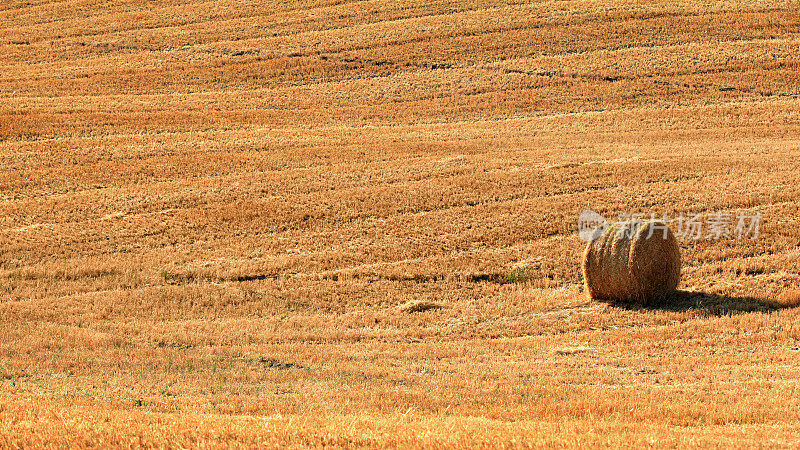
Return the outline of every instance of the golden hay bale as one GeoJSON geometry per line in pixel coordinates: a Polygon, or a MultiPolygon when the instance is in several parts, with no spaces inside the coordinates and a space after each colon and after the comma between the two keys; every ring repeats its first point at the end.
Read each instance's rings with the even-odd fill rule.
{"type": "Polygon", "coordinates": [[[643,304],[675,291],[679,283],[681,263],[679,246],[671,230],[661,221],[632,220],[612,224],[598,237],[588,243],[583,256],[583,270],[586,290],[590,298],[598,300],[629,302],[643,304]]]}

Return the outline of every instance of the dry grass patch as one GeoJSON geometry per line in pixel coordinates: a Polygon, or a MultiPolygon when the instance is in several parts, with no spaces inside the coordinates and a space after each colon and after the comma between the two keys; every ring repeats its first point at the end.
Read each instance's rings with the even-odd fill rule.
{"type": "MultiPolygon", "coordinates": [[[[797,10],[785,2],[574,2],[350,1],[276,3],[218,0],[208,2],[39,2],[4,2],[0,19],[0,446],[354,447],[787,446],[798,441],[800,309],[776,305],[780,293],[800,287],[796,229],[800,229],[800,94],[797,10]],[[582,293],[581,248],[575,218],[587,206],[610,219],[621,213],[760,212],[764,217],[759,239],[681,241],[683,290],[645,306],[592,302],[582,293]]],[[[794,294],[783,293],[783,306],[797,304],[794,294]]]]}
{"type": "Polygon", "coordinates": [[[444,306],[436,302],[421,300],[412,300],[398,306],[398,310],[402,312],[408,313],[423,312],[436,309],[440,309],[444,307],[444,306]]]}
{"type": "Polygon", "coordinates": [[[789,289],[782,292],[778,297],[776,303],[784,307],[795,307],[800,305],[800,290],[796,289],[789,289]]]}

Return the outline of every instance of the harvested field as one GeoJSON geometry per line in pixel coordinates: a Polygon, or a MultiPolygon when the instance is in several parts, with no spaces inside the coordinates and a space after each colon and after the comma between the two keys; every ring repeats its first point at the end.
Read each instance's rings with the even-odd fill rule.
{"type": "Polygon", "coordinates": [[[800,241],[800,9],[795,2],[384,1],[162,1],[8,0],[0,12],[0,445],[193,446],[205,445],[374,446],[789,446],[800,438],[800,241]],[[610,219],[622,214],[699,215],[707,227],[718,213],[731,213],[731,236],[714,236],[711,228],[679,239],[683,268],[679,294],[657,305],[623,307],[586,300],[583,289],[578,215],[587,207],[610,219]],[[738,215],[762,216],[758,235],[734,236],[738,215]]]}

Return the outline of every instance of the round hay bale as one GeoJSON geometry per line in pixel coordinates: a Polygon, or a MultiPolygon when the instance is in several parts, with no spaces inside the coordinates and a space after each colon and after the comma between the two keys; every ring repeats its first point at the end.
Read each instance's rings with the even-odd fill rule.
{"type": "Polygon", "coordinates": [[[634,220],[615,223],[607,227],[603,233],[588,243],[583,256],[583,269],[586,291],[591,299],[642,304],[662,297],[676,290],[680,279],[681,262],[679,245],[671,230],[661,221],[634,220]]]}

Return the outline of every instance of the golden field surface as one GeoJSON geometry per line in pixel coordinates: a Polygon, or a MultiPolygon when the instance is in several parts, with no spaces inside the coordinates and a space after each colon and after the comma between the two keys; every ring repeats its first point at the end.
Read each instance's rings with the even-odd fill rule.
{"type": "Polygon", "coordinates": [[[375,446],[379,447],[790,446],[800,443],[800,308],[800,188],[800,4],[790,1],[641,2],[583,1],[275,1],[7,0],[0,10],[0,446],[375,446]],[[583,293],[577,217],[587,207],[611,218],[623,213],[763,215],[758,238],[682,239],[682,291],[667,301],[639,308],[589,301],[583,293]],[[442,306],[422,311],[398,307],[414,300],[442,306]]]}

